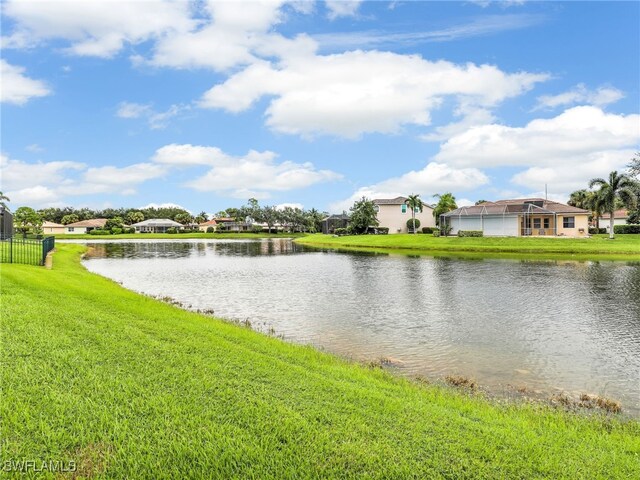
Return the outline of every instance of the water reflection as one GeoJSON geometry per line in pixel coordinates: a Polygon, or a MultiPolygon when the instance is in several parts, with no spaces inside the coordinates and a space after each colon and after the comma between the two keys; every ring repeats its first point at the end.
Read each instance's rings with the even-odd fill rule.
{"type": "Polygon", "coordinates": [[[637,414],[640,407],[640,265],[626,263],[439,258],[366,253],[309,250],[283,238],[258,241],[210,241],[94,243],[85,265],[91,270],[122,282],[126,287],[154,295],[170,296],[198,308],[215,310],[216,315],[270,326],[293,341],[313,344],[342,355],[369,360],[385,356],[397,359],[403,373],[441,376],[455,372],[475,377],[480,383],[497,388],[510,384],[551,392],[556,387],[573,393],[586,392],[616,397],[637,414]]]}

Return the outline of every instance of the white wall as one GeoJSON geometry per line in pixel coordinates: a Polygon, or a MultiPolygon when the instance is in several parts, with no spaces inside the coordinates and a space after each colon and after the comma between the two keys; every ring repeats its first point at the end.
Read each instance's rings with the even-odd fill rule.
{"type": "MultiPolygon", "coordinates": [[[[408,233],[406,222],[412,218],[411,209],[406,205],[406,213],[402,213],[402,205],[378,205],[379,209],[377,213],[377,217],[380,227],[385,227],[389,228],[389,234],[402,233],[408,233]]],[[[422,212],[416,212],[415,218],[420,220],[420,228],[425,227],[435,227],[435,219],[433,215],[433,208],[424,205],[422,212]]]]}

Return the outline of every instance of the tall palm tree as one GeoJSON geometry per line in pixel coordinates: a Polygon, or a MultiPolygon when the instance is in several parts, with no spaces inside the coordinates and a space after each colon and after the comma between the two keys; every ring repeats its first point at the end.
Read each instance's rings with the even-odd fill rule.
{"type": "Polygon", "coordinates": [[[636,184],[631,178],[624,174],[620,174],[616,171],[612,171],[609,176],[608,183],[605,179],[599,178],[592,178],[589,183],[589,188],[596,186],[600,188],[596,192],[596,199],[595,203],[603,210],[610,214],[610,230],[609,235],[610,239],[614,239],[614,212],[616,208],[617,199],[621,201],[627,206],[632,207],[635,203],[635,192],[636,184]]]}
{"type": "Polygon", "coordinates": [[[588,209],[588,205],[590,198],[590,192],[586,189],[583,189],[572,192],[569,199],[568,204],[575,207],[583,209],[588,209]]]}
{"type": "Polygon", "coordinates": [[[443,194],[435,194],[434,197],[439,199],[433,213],[437,225],[439,225],[440,215],[456,209],[458,208],[456,203],[455,198],[452,193],[448,192],[443,194]]]}
{"type": "Polygon", "coordinates": [[[415,214],[417,208],[421,213],[423,210],[424,205],[422,201],[419,197],[419,194],[410,194],[405,202],[411,210],[412,218],[413,230],[413,234],[416,234],[415,214]]]}

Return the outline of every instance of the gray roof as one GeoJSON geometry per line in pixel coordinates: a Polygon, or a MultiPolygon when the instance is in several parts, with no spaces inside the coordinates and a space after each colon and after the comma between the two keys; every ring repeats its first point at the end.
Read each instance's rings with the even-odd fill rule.
{"type": "Polygon", "coordinates": [[[456,216],[491,215],[513,215],[523,213],[531,214],[550,215],[557,213],[566,213],[587,214],[591,212],[560,203],[538,198],[526,199],[502,200],[494,202],[484,202],[478,205],[462,207],[443,214],[445,217],[456,216]]]}
{"type": "Polygon", "coordinates": [[[133,227],[144,227],[142,226],[151,227],[182,227],[183,225],[179,223],[169,219],[149,219],[130,225],[133,227]]]}
{"type": "Polygon", "coordinates": [[[344,214],[333,214],[323,219],[323,221],[328,220],[349,220],[350,218],[348,215],[344,214]]]}
{"type": "Polygon", "coordinates": [[[380,205],[399,205],[403,204],[408,200],[407,197],[401,196],[400,196],[393,199],[376,199],[372,200],[375,204],[380,205]]]}

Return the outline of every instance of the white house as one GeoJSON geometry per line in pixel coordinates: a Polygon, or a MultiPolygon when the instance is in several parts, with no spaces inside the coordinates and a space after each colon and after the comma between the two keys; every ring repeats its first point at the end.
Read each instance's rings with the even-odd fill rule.
{"type": "Polygon", "coordinates": [[[108,219],[101,218],[103,219],[93,219],[85,220],[73,223],[66,225],[64,233],[71,234],[85,234],[95,229],[103,229],[108,219]]]}
{"type": "MultiPolygon", "coordinates": [[[[628,223],[629,212],[625,209],[620,209],[615,211],[614,212],[614,225],[624,225],[628,223]]],[[[598,228],[606,228],[608,233],[610,226],[610,214],[611,213],[607,212],[602,214],[599,218],[598,223],[598,228]]]]}
{"type": "MultiPolygon", "coordinates": [[[[408,233],[407,220],[412,219],[412,214],[407,203],[407,197],[400,196],[392,199],[373,199],[375,205],[379,226],[389,228],[389,234],[402,233],[408,233]]],[[[435,219],[433,215],[433,208],[425,203],[421,212],[417,208],[415,214],[415,218],[420,221],[420,228],[425,227],[435,227],[435,219]]]]}
{"type": "Polygon", "coordinates": [[[179,223],[169,219],[149,219],[131,225],[131,227],[135,227],[136,233],[165,233],[170,228],[180,229],[183,228],[183,225],[179,223]]]}

